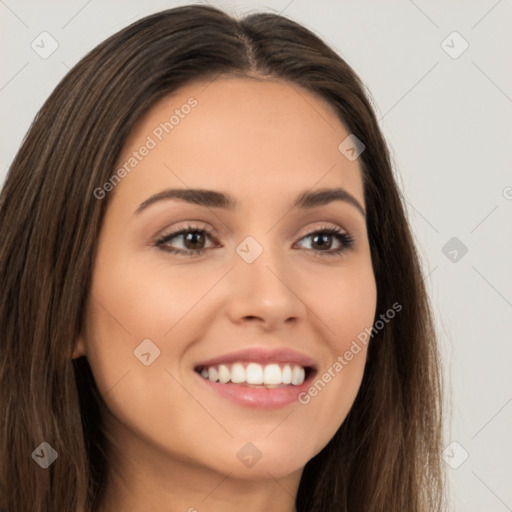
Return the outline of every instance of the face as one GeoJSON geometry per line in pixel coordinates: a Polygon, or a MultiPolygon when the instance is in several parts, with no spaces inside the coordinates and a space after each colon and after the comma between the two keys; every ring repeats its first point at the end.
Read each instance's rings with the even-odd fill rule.
{"type": "Polygon", "coordinates": [[[363,186],[359,161],[347,159],[337,147],[350,134],[327,103],[299,87],[281,81],[225,78],[214,81],[190,84],[156,104],[137,125],[126,144],[116,169],[117,177],[96,193],[100,200],[109,193],[109,203],[98,243],[84,333],[77,344],[74,356],[86,355],[108,410],[105,420],[109,434],[128,450],[154,454],[155,460],[213,471],[245,479],[283,476],[302,470],[303,466],[328,443],[347,415],[361,383],[366,357],[364,345],[349,361],[345,355],[359,334],[374,323],[376,290],[365,223],[363,186]],[[326,189],[342,189],[342,194],[327,196],[310,196],[326,189]]]}

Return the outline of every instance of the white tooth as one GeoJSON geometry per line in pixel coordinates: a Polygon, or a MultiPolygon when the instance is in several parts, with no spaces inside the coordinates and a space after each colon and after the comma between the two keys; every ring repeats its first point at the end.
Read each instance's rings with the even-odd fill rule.
{"type": "Polygon", "coordinates": [[[218,372],[216,368],[212,366],[213,367],[209,367],[208,372],[209,375],[208,376],[209,380],[216,382],[218,379],[218,372]]]}
{"type": "Polygon", "coordinates": [[[276,385],[281,384],[282,381],[281,370],[278,364],[269,364],[264,367],[263,378],[263,383],[266,385],[276,385]]]}
{"type": "Polygon", "coordinates": [[[305,376],[305,372],[303,368],[299,366],[294,366],[292,372],[292,385],[299,385],[303,383],[304,381],[305,376]]]}
{"type": "Polygon", "coordinates": [[[207,368],[203,368],[201,371],[201,375],[202,377],[207,379],[208,377],[209,379],[209,373],[207,368]]]}
{"type": "Polygon", "coordinates": [[[231,377],[230,371],[226,365],[219,365],[218,372],[219,381],[224,384],[230,381],[231,377]]]}
{"type": "Polygon", "coordinates": [[[286,364],[282,370],[282,383],[285,384],[290,384],[292,381],[292,371],[290,366],[286,364]]]}
{"type": "Polygon", "coordinates": [[[242,364],[238,363],[234,363],[231,369],[231,382],[234,383],[241,383],[246,381],[246,373],[244,368],[242,364]]]}
{"type": "Polygon", "coordinates": [[[249,384],[263,384],[263,370],[261,365],[256,363],[248,363],[246,370],[246,382],[249,384]]]}

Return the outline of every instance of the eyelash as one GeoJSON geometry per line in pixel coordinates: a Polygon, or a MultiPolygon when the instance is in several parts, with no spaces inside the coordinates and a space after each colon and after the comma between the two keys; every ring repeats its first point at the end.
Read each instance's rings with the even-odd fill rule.
{"type": "MultiPolygon", "coordinates": [[[[207,248],[194,250],[186,249],[180,249],[165,247],[165,243],[176,237],[189,233],[204,234],[211,238],[215,238],[213,233],[205,228],[200,228],[196,226],[187,225],[186,227],[162,236],[153,244],[161,250],[183,256],[188,256],[195,257],[204,254],[207,248]]],[[[342,245],[339,249],[326,251],[322,251],[311,249],[305,249],[311,251],[316,252],[319,257],[332,257],[340,255],[353,248],[354,242],[353,237],[336,227],[322,227],[303,236],[300,240],[319,234],[328,235],[333,235],[342,245]]]]}

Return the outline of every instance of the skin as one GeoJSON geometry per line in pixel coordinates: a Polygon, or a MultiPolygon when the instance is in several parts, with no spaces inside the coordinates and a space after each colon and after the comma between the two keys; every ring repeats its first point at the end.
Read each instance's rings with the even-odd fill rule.
{"type": "MultiPolygon", "coordinates": [[[[84,332],[76,344],[74,357],[86,356],[105,404],[104,421],[110,444],[107,500],[102,504],[102,512],[125,511],[294,511],[296,495],[304,465],[328,443],[347,415],[360,386],[366,358],[365,347],[306,405],[295,403],[272,411],[237,405],[210,391],[192,370],[197,362],[247,347],[289,347],[315,359],[319,376],[326,372],[365,327],[371,327],[376,309],[376,289],[364,216],[351,203],[339,201],[303,211],[290,207],[301,191],[343,187],[365,207],[361,171],[358,161],[349,161],[337,148],[349,134],[328,103],[295,85],[272,79],[220,78],[211,83],[195,82],[158,102],[138,123],[119,158],[120,165],[142,146],[155,128],[193,95],[198,104],[113,190],[98,242],[84,332]],[[202,188],[230,193],[241,203],[237,211],[209,208],[176,200],[157,201],[139,214],[133,212],[149,197],[167,188],[202,188]],[[206,253],[195,257],[172,254],[154,245],[154,239],[188,225],[215,229],[215,238],[205,237],[206,253]],[[311,234],[324,226],[340,228],[354,238],[354,247],[337,256],[322,256],[311,234]],[[160,356],[146,367],[133,354],[137,346],[148,337],[160,349],[160,356]],[[263,253],[250,265],[234,250],[249,235],[261,245],[263,253]],[[250,440],[263,455],[253,467],[246,467],[235,454],[250,440]]],[[[188,248],[182,235],[168,243],[175,248],[188,248]]],[[[342,243],[331,237],[334,250],[342,243]]]]}

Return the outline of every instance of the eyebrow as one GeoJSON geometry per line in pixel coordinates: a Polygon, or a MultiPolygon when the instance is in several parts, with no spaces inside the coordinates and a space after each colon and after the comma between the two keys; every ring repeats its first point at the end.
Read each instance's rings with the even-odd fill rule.
{"type": "MultiPolygon", "coordinates": [[[[202,206],[213,208],[220,208],[233,211],[237,210],[238,204],[236,199],[228,194],[217,191],[202,189],[189,189],[166,189],[150,197],[141,203],[135,212],[140,213],[151,205],[164,200],[170,200],[175,199],[202,206]]],[[[366,213],[364,209],[357,199],[343,188],[328,188],[315,191],[305,191],[298,196],[293,205],[293,208],[306,209],[323,206],[335,201],[340,201],[345,202],[353,206],[366,218],[366,213]]]]}

